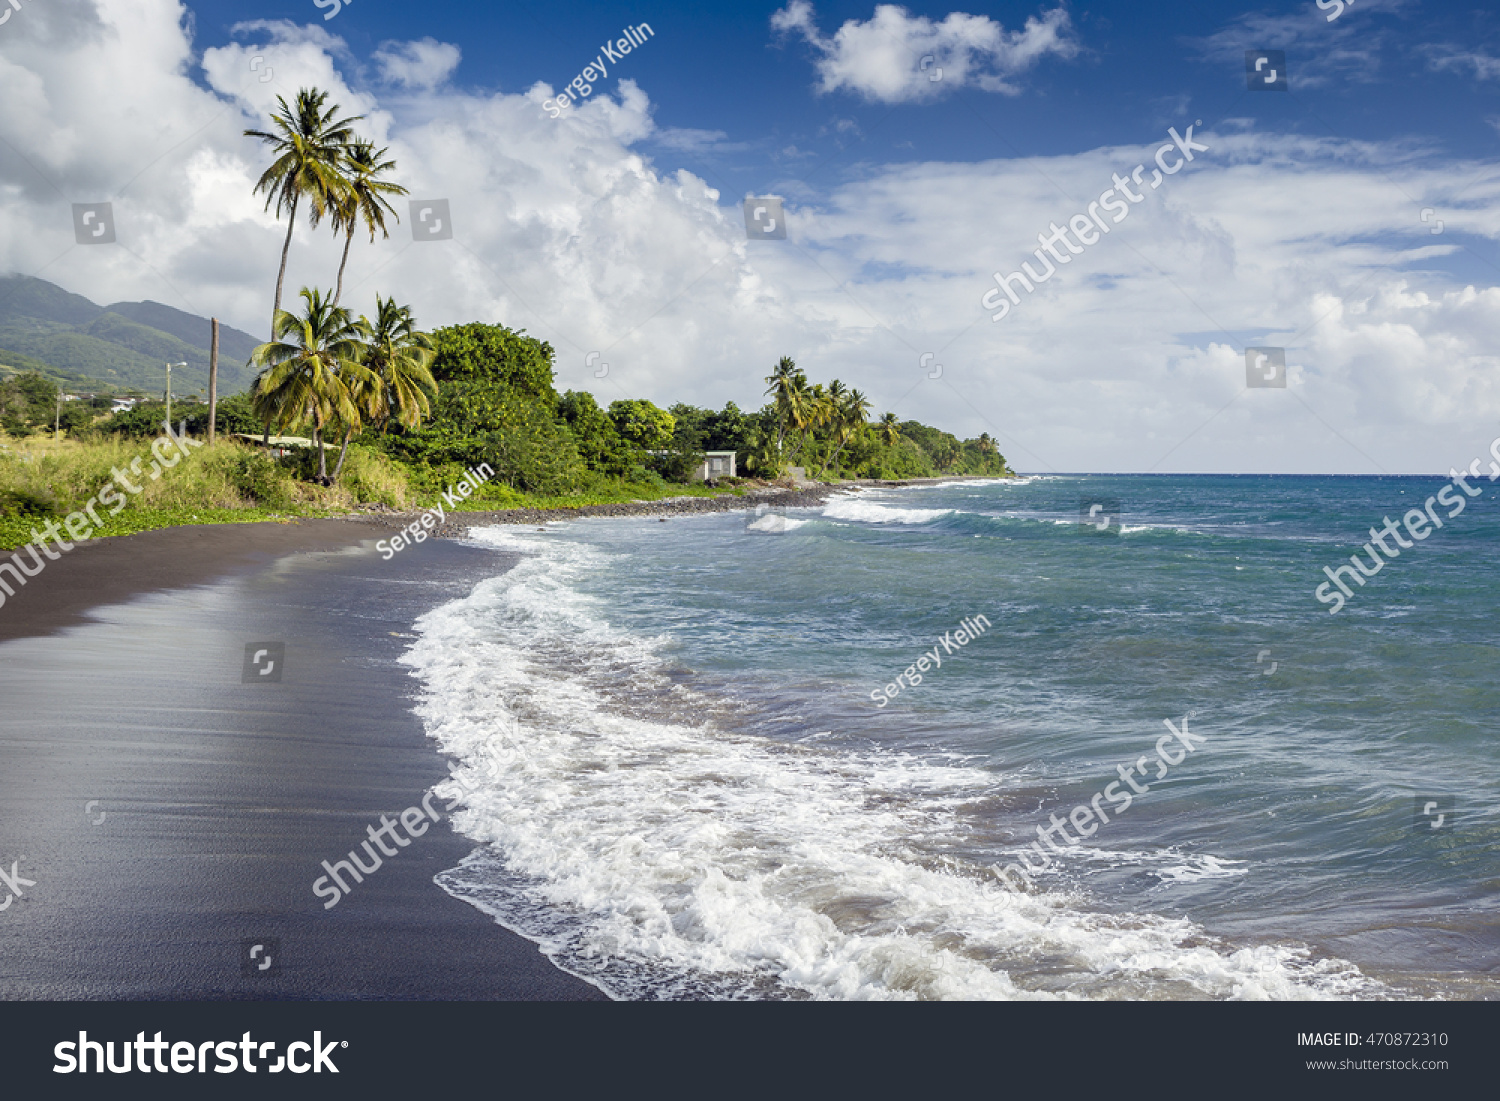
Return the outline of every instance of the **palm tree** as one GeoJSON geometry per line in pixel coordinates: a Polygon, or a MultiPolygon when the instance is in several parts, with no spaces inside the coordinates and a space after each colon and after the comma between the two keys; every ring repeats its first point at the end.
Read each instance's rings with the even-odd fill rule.
{"type": "Polygon", "coordinates": [[[776,453],[780,454],[788,420],[791,419],[795,393],[806,385],[805,376],[790,357],[782,357],[771,374],[764,381],[768,382],[767,396],[773,396],[779,414],[777,435],[775,443],[776,453]]]}
{"type": "Polygon", "coordinates": [[[331,209],[336,209],[349,185],[340,172],[344,154],[354,137],[351,125],[364,117],[336,118],[340,108],[336,105],[324,110],[328,93],[314,89],[300,89],[295,98],[295,109],[278,95],[279,111],[272,115],[273,131],[246,130],[243,134],[268,142],[276,156],[254,187],[255,193],[266,192],[266,210],[275,202],[278,220],[286,212],[288,222],[273,303],[273,339],[279,316],[286,266],[299,203],[305,195],[311,205],[310,220],[314,228],[331,209]]]}
{"type": "MultiPolygon", "coordinates": [[[[356,327],[364,343],[362,363],[371,377],[357,379],[351,387],[351,396],[359,412],[382,430],[393,420],[412,430],[432,411],[431,401],[437,397],[438,385],[431,373],[431,364],[436,355],[436,348],[428,333],[418,332],[409,306],[397,306],[394,298],[382,299],[377,295],[377,319],[373,322],[362,316],[356,327]]],[[[337,483],[346,458],[350,441],[361,424],[347,422],[339,459],[331,479],[337,483]]]]}
{"type": "Polygon", "coordinates": [[[833,379],[827,389],[827,397],[834,406],[841,406],[844,399],[848,392],[848,388],[838,379],[833,379]]]}
{"type": "Polygon", "coordinates": [[[799,431],[799,439],[789,458],[789,462],[794,462],[806,445],[811,431],[824,422],[827,415],[827,395],[821,383],[808,387],[804,376],[800,374],[793,381],[788,394],[787,412],[792,424],[799,431]]]}
{"type": "Polygon", "coordinates": [[[250,365],[262,368],[252,387],[252,403],[257,415],[268,423],[275,421],[279,427],[310,421],[313,427],[313,443],[318,451],[318,481],[327,486],[326,451],[323,445],[324,429],[332,422],[347,425],[360,423],[359,397],[365,397],[379,378],[360,362],[363,351],[357,327],[346,309],[331,305],[317,289],[302,288],[301,295],[306,304],[305,316],[299,317],[286,310],[278,310],[273,327],[273,339],[253,350],[250,365]]]}
{"type": "Polygon", "coordinates": [[[346,234],[333,302],[336,306],[341,298],[344,275],[355,231],[362,219],[373,243],[377,230],[389,239],[385,218],[388,213],[399,222],[399,217],[385,196],[404,196],[410,193],[403,186],[378,179],[380,175],[395,169],[396,161],[386,159],[387,149],[376,150],[372,142],[356,139],[351,142],[343,157],[343,169],[346,187],[332,213],[333,228],[346,234]]]}
{"type": "Polygon", "coordinates": [[[898,419],[894,413],[888,412],[883,417],[878,426],[878,430],[887,446],[894,446],[899,442],[901,437],[898,419]]]}
{"type": "MultiPolygon", "coordinates": [[[[843,400],[838,403],[839,431],[840,441],[837,448],[819,471],[819,477],[838,456],[849,441],[865,428],[867,414],[872,405],[859,389],[852,389],[843,395],[843,400]]],[[[836,380],[830,386],[830,395],[835,385],[842,387],[836,380]]]]}

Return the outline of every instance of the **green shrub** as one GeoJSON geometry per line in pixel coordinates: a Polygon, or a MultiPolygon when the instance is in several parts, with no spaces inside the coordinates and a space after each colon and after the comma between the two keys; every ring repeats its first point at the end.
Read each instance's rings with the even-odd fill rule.
{"type": "Polygon", "coordinates": [[[55,498],[48,492],[38,492],[26,487],[0,489],[0,517],[15,519],[30,517],[46,517],[52,515],[56,506],[55,498]]]}
{"type": "MultiPolygon", "coordinates": [[[[357,503],[379,503],[395,509],[406,509],[411,493],[408,470],[374,448],[358,444],[351,444],[336,488],[347,491],[357,503]]],[[[335,461],[332,452],[329,460],[335,461]]]]}
{"type": "Polygon", "coordinates": [[[263,451],[237,447],[227,470],[229,479],[236,489],[247,498],[268,508],[280,510],[293,508],[297,501],[292,487],[293,475],[288,468],[263,451]]]}

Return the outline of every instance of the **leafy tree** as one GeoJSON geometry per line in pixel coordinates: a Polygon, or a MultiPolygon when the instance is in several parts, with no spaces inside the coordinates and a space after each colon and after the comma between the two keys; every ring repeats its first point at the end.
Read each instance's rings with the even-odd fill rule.
{"type": "Polygon", "coordinates": [[[436,352],[430,370],[440,389],[430,422],[413,430],[396,425],[380,445],[391,454],[430,465],[492,463],[500,479],[519,489],[553,495],[571,492],[587,473],[569,426],[559,419],[559,398],[553,386],[552,348],[545,342],[499,326],[476,323],[440,329],[431,335],[436,352]]]}
{"type": "Polygon", "coordinates": [[[0,425],[13,435],[28,435],[35,426],[52,426],[59,390],[56,383],[36,372],[24,372],[0,383],[0,425]]]}
{"type": "Polygon", "coordinates": [[[569,391],[559,400],[558,414],[569,427],[580,456],[589,467],[611,476],[624,476],[635,463],[609,416],[598,405],[593,395],[585,391],[577,392],[569,391]]]}
{"type": "Polygon", "coordinates": [[[546,402],[554,409],[557,397],[553,384],[553,349],[548,343],[501,326],[478,323],[471,323],[439,329],[432,334],[437,352],[432,367],[433,377],[439,381],[499,381],[521,399],[546,402]]]}
{"type": "Polygon", "coordinates": [[[995,442],[986,432],[977,439],[965,440],[962,445],[963,468],[966,473],[981,474],[1006,474],[1007,470],[1004,458],[999,452],[995,442]]]}
{"type": "MultiPolygon", "coordinates": [[[[242,434],[247,435],[254,434],[261,424],[257,421],[249,393],[238,393],[222,399],[217,403],[216,424],[218,433],[226,435],[242,434]]],[[[204,404],[193,409],[178,418],[186,423],[186,430],[190,435],[206,436],[208,427],[208,407],[204,404]]],[[[124,431],[116,426],[126,414],[117,414],[99,427],[104,431],[124,431]]],[[[154,434],[160,430],[160,422],[164,415],[164,410],[156,414],[155,430],[127,433],[139,435],[154,434]]]]}
{"type": "Polygon", "coordinates": [[[159,434],[165,417],[165,404],[161,401],[139,402],[131,408],[114,413],[97,426],[97,431],[107,434],[116,434],[128,437],[147,437],[159,434]]]}
{"type": "Polygon", "coordinates": [[[685,482],[690,480],[693,473],[704,461],[705,423],[712,414],[708,411],[678,402],[667,412],[673,421],[672,435],[666,446],[664,454],[654,455],[649,465],[668,481],[685,482]]]}
{"type": "Polygon", "coordinates": [[[71,433],[91,426],[95,420],[96,412],[89,403],[83,400],[63,401],[57,419],[60,428],[71,433]]]}
{"type": "Polygon", "coordinates": [[[903,436],[916,442],[930,458],[933,464],[940,473],[954,471],[963,452],[960,442],[952,435],[914,421],[908,421],[901,424],[900,429],[903,436]]]}
{"type": "Polygon", "coordinates": [[[306,87],[296,94],[295,107],[289,106],[283,97],[278,96],[279,110],[271,116],[272,131],[244,130],[245,136],[257,138],[268,144],[276,157],[255,185],[254,193],[266,193],[266,210],[275,204],[278,219],[286,212],[288,220],[273,303],[273,334],[278,323],[288,255],[299,204],[305,197],[310,205],[310,222],[314,228],[329,211],[339,210],[349,186],[341,171],[348,147],[354,139],[352,124],[364,117],[338,118],[339,106],[323,109],[329,93],[306,87]]]}
{"type": "Polygon", "coordinates": [[[741,412],[733,402],[728,402],[721,412],[707,412],[702,421],[703,443],[704,451],[733,451],[746,454],[750,449],[750,441],[755,425],[751,418],[741,412]]]}
{"type": "Polygon", "coordinates": [[[628,399],[611,402],[608,413],[621,437],[643,450],[649,451],[666,448],[672,441],[676,420],[671,413],[660,409],[649,401],[642,399],[628,399]]]}

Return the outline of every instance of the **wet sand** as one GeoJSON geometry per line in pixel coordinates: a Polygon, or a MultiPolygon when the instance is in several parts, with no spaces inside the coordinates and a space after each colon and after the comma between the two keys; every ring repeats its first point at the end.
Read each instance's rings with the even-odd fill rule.
{"type": "Polygon", "coordinates": [[[49,566],[0,608],[0,788],[0,870],[19,874],[20,898],[0,883],[0,999],[600,999],[596,988],[555,968],[535,946],[440,890],[431,878],[474,849],[442,820],[389,858],[330,911],[311,889],[324,861],[344,859],[382,819],[417,804],[447,770],[408,705],[416,684],[397,662],[416,616],[510,566],[505,556],[446,540],[429,540],[385,563],[372,547],[382,530],[354,521],[177,528],[84,545],[49,566]],[[243,682],[247,643],[285,645],[281,679],[243,682]],[[252,944],[267,944],[247,970],[243,960],[252,944]]]}

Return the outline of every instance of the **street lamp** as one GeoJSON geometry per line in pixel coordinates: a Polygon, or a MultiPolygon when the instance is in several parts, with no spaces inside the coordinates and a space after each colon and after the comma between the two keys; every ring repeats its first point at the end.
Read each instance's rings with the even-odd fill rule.
{"type": "Polygon", "coordinates": [[[166,363],[166,370],[167,385],[166,394],[166,422],[169,426],[171,422],[171,372],[173,367],[186,368],[187,362],[180,362],[178,363],[166,363]]]}

